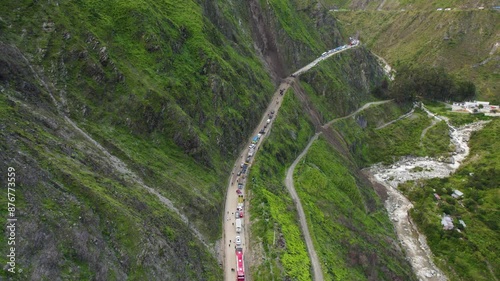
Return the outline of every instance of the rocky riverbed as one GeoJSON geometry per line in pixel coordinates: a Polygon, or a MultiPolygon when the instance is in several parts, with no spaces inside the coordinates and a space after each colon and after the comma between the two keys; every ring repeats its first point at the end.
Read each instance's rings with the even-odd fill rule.
{"type": "Polygon", "coordinates": [[[439,281],[447,280],[447,278],[439,268],[432,262],[432,254],[426,242],[425,236],[419,233],[408,214],[413,205],[397,188],[398,184],[411,180],[434,178],[442,178],[447,177],[458,168],[469,153],[468,141],[472,132],[481,129],[486,122],[484,121],[468,124],[459,128],[454,127],[444,118],[435,115],[423,107],[426,112],[434,118],[444,120],[448,125],[450,129],[450,137],[454,150],[449,157],[442,157],[438,159],[427,157],[404,157],[394,164],[387,166],[380,164],[374,165],[368,169],[373,179],[385,187],[388,196],[385,202],[385,206],[394,225],[399,239],[407,254],[407,258],[411,264],[415,273],[420,280],[439,281]]]}

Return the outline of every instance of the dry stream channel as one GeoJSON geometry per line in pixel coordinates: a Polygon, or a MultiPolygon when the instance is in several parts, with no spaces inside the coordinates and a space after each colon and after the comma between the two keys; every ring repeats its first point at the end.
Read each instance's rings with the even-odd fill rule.
{"type": "Polygon", "coordinates": [[[450,130],[451,141],[456,149],[448,159],[436,159],[428,157],[404,157],[394,164],[387,166],[379,164],[374,165],[368,169],[373,179],[384,186],[387,192],[388,197],[385,202],[385,206],[394,225],[399,239],[406,252],[407,258],[411,264],[415,273],[419,280],[440,281],[448,280],[444,273],[432,262],[432,254],[426,242],[425,236],[420,234],[408,215],[408,211],[413,207],[412,203],[397,189],[398,184],[411,180],[434,178],[442,178],[447,177],[459,167],[462,161],[466,158],[469,153],[468,141],[472,132],[481,129],[486,122],[483,121],[466,125],[458,128],[453,127],[446,119],[433,114],[424,107],[422,107],[429,115],[441,121],[442,120],[446,122],[450,130]]]}

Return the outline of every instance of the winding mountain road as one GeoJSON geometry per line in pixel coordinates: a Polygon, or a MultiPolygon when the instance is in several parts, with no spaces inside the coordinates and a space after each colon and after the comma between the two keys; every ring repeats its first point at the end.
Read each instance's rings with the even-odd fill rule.
{"type": "MultiPolygon", "coordinates": [[[[293,174],[296,166],[299,162],[307,153],[314,141],[323,133],[318,131],[311,139],[304,149],[294,161],[287,171],[285,182],[286,187],[295,203],[298,212],[300,225],[303,233],[307,248],[311,261],[312,269],[313,267],[314,280],[324,280],[320,262],[314,247],[308,228],[305,214],[300,199],[295,190],[293,178],[293,174]]],[[[334,119],[322,126],[323,129],[326,129],[332,124],[337,121],[351,117],[373,105],[383,104],[392,101],[390,100],[386,100],[382,101],[372,102],[367,103],[352,113],[346,116],[334,119]]]]}
{"type": "MultiPolygon", "coordinates": [[[[235,224],[235,213],[238,202],[238,196],[237,191],[239,182],[243,184],[243,194],[247,194],[245,189],[246,183],[246,173],[242,173],[238,176],[239,171],[241,170],[240,165],[246,159],[252,140],[266,124],[270,112],[274,110],[276,116],[277,115],[285,95],[288,89],[298,76],[315,66],[321,61],[326,59],[334,55],[356,47],[360,44],[349,46],[344,46],[339,50],[331,50],[297,71],[289,77],[285,78],[278,88],[275,92],[270,102],[259,123],[254,130],[247,143],[244,147],[234,165],[229,178],[223,220],[223,232],[222,243],[220,244],[224,270],[224,280],[229,281],[233,281],[237,278],[235,243],[236,236],[240,236],[242,246],[244,255],[248,253],[249,247],[248,236],[249,238],[249,230],[247,227],[249,220],[249,200],[244,200],[244,221],[241,234],[236,233],[235,224]]],[[[257,143],[255,149],[255,155],[248,161],[248,170],[249,170],[258,151],[262,142],[269,133],[276,117],[274,117],[267,127],[266,132],[257,143]]],[[[322,276],[318,280],[323,280],[321,270],[317,256],[311,256],[315,276],[322,276]],[[321,275],[315,273],[319,271],[321,275]]],[[[251,280],[248,262],[244,259],[245,280],[251,280]]],[[[313,245],[310,241],[307,248],[314,252],[313,245]]],[[[303,230],[308,231],[306,224],[303,230]]],[[[311,240],[309,235],[306,236],[311,240]]],[[[300,200],[295,201],[300,203],[300,200]]]]}
{"type": "Polygon", "coordinates": [[[304,211],[299,197],[296,192],[294,185],[293,177],[293,173],[297,164],[306,154],[309,149],[313,143],[319,136],[322,133],[320,132],[314,135],[309,142],[305,148],[288,169],[285,181],[286,186],[296,206],[298,212],[300,225],[303,233],[307,248],[308,252],[310,258],[314,276],[314,280],[324,280],[322,269],[311,238],[307,224],[304,211]]]}

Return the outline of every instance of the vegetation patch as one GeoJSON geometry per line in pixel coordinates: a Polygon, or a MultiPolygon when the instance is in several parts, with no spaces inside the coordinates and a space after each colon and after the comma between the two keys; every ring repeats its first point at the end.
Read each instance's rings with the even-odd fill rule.
{"type": "Polygon", "coordinates": [[[264,260],[253,265],[252,270],[254,280],[267,280],[289,278],[293,280],[311,280],[310,262],[305,243],[298,223],[297,214],[294,203],[287,191],[283,181],[287,168],[307,143],[313,132],[313,128],[309,121],[303,117],[301,105],[291,88],[286,94],[279,112],[274,122],[271,133],[265,140],[251,168],[247,186],[251,194],[250,203],[252,216],[251,241],[252,245],[261,244],[264,250],[264,260]]]}
{"type": "Polygon", "coordinates": [[[473,133],[469,143],[471,150],[470,155],[457,172],[448,178],[427,180],[416,182],[409,182],[399,187],[415,206],[411,211],[411,215],[421,231],[427,236],[427,240],[439,266],[447,273],[451,280],[491,280],[500,278],[500,271],[496,265],[500,264],[500,226],[497,221],[500,214],[500,189],[497,182],[500,177],[500,147],[498,141],[492,141],[499,137],[500,127],[500,120],[495,119],[486,125],[484,129],[473,133]],[[454,230],[444,230],[440,220],[443,214],[450,215],[454,226],[454,230]],[[454,196],[455,190],[462,192],[463,196],[454,196]],[[438,194],[441,198],[437,200],[434,194],[438,194]],[[465,225],[459,222],[463,221],[465,225]]]}
{"type": "Polygon", "coordinates": [[[303,205],[309,228],[325,274],[325,280],[396,280],[400,279],[411,280],[416,280],[412,273],[411,268],[394,245],[396,239],[393,227],[381,202],[377,200],[375,204],[364,200],[361,192],[369,193],[371,198],[377,197],[373,190],[368,186],[360,182],[356,174],[349,170],[344,163],[346,161],[340,154],[330,147],[325,139],[321,136],[311,147],[305,159],[297,167],[294,175],[296,188],[303,205]]]}

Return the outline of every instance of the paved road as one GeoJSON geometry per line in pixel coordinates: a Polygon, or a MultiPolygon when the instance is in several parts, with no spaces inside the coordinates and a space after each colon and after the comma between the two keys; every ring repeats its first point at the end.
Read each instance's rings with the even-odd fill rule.
{"type": "MultiPolygon", "coordinates": [[[[343,50],[336,51],[323,55],[304,67],[292,74],[292,77],[287,77],[283,81],[274,94],[272,99],[258,125],[249,139],[244,149],[241,151],[240,156],[233,166],[229,180],[224,213],[222,248],[224,272],[224,280],[228,281],[232,281],[236,280],[236,270],[231,270],[236,268],[235,238],[237,235],[234,223],[236,219],[234,213],[236,210],[238,200],[238,196],[236,192],[238,181],[244,184],[243,192],[246,199],[246,175],[236,176],[241,169],[240,166],[247,156],[249,148],[248,148],[252,141],[253,137],[257,135],[267,122],[268,115],[273,109],[275,112],[272,122],[267,127],[266,132],[257,144],[254,156],[250,159],[247,174],[251,166],[254,158],[266,136],[268,135],[280,108],[284,96],[291,84],[299,75],[317,65],[319,62],[339,53],[358,46],[345,46],[343,50]]],[[[243,231],[239,235],[241,238],[244,257],[248,253],[249,241],[248,243],[249,234],[249,230],[246,226],[248,225],[249,201],[245,199],[244,210],[244,218],[243,231]]],[[[249,269],[248,259],[244,259],[246,280],[251,280],[249,269]]],[[[311,242],[307,248],[314,249],[311,242]]],[[[321,268],[319,268],[319,274],[321,274],[321,268]]],[[[317,256],[315,260],[318,264],[317,256]]],[[[315,280],[323,280],[322,278],[315,280]]]]}

